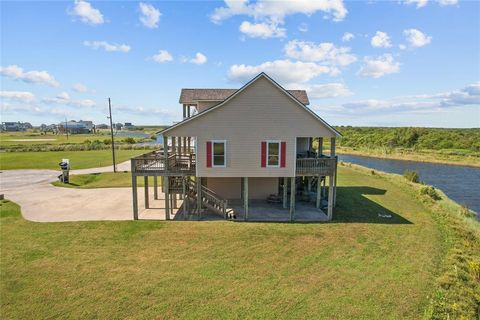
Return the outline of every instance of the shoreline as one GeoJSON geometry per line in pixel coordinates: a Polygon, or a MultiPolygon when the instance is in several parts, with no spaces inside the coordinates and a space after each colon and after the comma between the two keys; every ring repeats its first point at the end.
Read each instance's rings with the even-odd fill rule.
{"type": "Polygon", "coordinates": [[[470,167],[475,168],[480,168],[480,161],[472,163],[470,162],[462,162],[453,160],[439,159],[435,159],[427,158],[430,156],[418,154],[409,155],[411,154],[382,154],[373,152],[369,152],[347,149],[340,147],[337,150],[337,154],[342,155],[362,156],[364,157],[395,160],[408,161],[412,161],[428,163],[449,165],[470,167]]]}

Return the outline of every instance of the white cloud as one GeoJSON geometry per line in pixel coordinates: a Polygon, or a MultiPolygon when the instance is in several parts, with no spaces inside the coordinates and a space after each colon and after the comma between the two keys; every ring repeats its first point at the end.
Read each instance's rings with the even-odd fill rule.
{"type": "Polygon", "coordinates": [[[0,91],[0,97],[18,101],[22,102],[27,103],[33,102],[35,100],[35,96],[30,92],[22,91],[0,91]]]}
{"type": "MultiPolygon", "coordinates": [[[[416,5],[417,8],[421,8],[426,6],[428,4],[429,0],[404,0],[403,3],[409,5],[416,5]]],[[[436,0],[437,3],[441,6],[451,6],[456,5],[458,4],[458,0],[436,0]]]]}
{"type": "Polygon", "coordinates": [[[162,63],[170,61],[174,60],[173,59],[172,55],[167,51],[165,50],[158,50],[160,51],[156,54],[152,56],[152,58],[155,62],[162,63]]]}
{"type": "Polygon", "coordinates": [[[390,54],[385,54],[375,58],[369,57],[365,57],[364,61],[365,63],[360,69],[357,74],[361,76],[377,78],[390,74],[396,73],[400,71],[400,64],[397,62],[395,62],[393,56],[390,54]]]}
{"type": "Polygon", "coordinates": [[[387,114],[404,112],[415,113],[427,113],[444,111],[449,108],[467,106],[480,107],[480,81],[460,89],[444,93],[430,94],[423,94],[411,96],[398,97],[386,100],[370,99],[351,102],[336,106],[321,107],[316,109],[327,112],[341,115],[350,114],[376,114],[383,113],[387,114]]]}
{"type": "Polygon", "coordinates": [[[239,28],[240,32],[241,32],[252,38],[261,38],[265,39],[267,38],[282,37],[286,37],[286,29],[278,26],[279,24],[262,22],[263,23],[251,23],[247,21],[243,21],[239,28]]]}
{"type": "Polygon", "coordinates": [[[88,90],[88,88],[84,85],[80,83],[77,83],[72,86],[72,90],[73,90],[77,92],[87,92],[88,90]]]}
{"type": "MultiPolygon", "coordinates": [[[[345,84],[341,83],[329,83],[325,84],[314,84],[310,85],[308,84],[302,85],[298,85],[294,86],[293,89],[301,89],[306,90],[310,99],[319,99],[340,97],[344,97],[349,96],[353,94],[345,84]]],[[[293,86],[289,86],[290,90],[293,86]]]]}
{"type": "Polygon", "coordinates": [[[70,95],[66,92],[62,92],[58,94],[57,94],[55,98],[46,98],[42,99],[42,102],[46,104],[57,104],[71,106],[75,107],[90,108],[96,106],[96,102],[90,99],[76,100],[71,99],[70,95]]]}
{"type": "Polygon", "coordinates": [[[161,12],[152,5],[150,4],[140,3],[139,5],[139,9],[141,13],[141,15],[139,18],[142,23],[145,27],[152,28],[157,28],[159,20],[160,20],[161,12]]]}
{"type": "Polygon", "coordinates": [[[308,81],[322,74],[326,74],[336,72],[336,69],[310,62],[301,62],[299,61],[293,62],[289,60],[277,60],[273,61],[269,61],[255,66],[242,64],[238,65],[233,65],[229,68],[228,77],[231,80],[239,82],[245,82],[252,79],[253,77],[262,72],[266,73],[274,79],[284,84],[303,83],[308,81]]]}
{"type": "Polygon", "coordinates": [[[378,48],[380,47],[387,48],[392,46],[391,44],[389,35],[387,33],[379,31],[377,31],[375,35],[375,36],[372,37],[371,41],[371,45],[378,48]]]}
{"type": "Polygon", "coordinates": [[[399,49],[404,50],[408,47],[405,46],[407,45],[401,44],[399,45],[399,49]]]}
{"type": "Polygon", "coordinates": [[[309,29],[307,24],[305,23],[301,23],[298,28],[299,31],[302,32],[307,32],[309,29]]]}
{"type": "Polygon", "coordinates": [[[197,52],[194,58],[190,59],[183,60],[190,63],[201,65],[207,62],[207,57],[203,54],[199,52],[197,52]]]}
{"type": "Polygon", "coordinates": [[[58,94],[57,94],[56,98],[62,100],[66,100],[66,101],[70,100],[70,95],[66,92],[62,92],[58,94]]]}
{"type": "Polygon", "coordinates": [[[442,6],[447,6],[456,5],[458,2],[458,0],[437,0],[438,3],[442,6]]]}
{"type": "Polygon", "coordinates": [[[101,48],[108,52],[123,52],[128,53],[131,49],[130,45],[123,44],[111,44],[105,41],[84,41],[83,44],[85,46],[90,47],[94,49],[98,49],[101,48]]]}
{"type": "Polygon", "coordinates": [[[73,9],[70,12],[71,15],[79,17],[82,22],[93,25],[102,24],[104,23],[104,19],[102,13],[97,9],[93,8],[89,2],[81,0],[75,0],[73,9]]]}
{"type": "Polygon", "coordinates": [[[59,83],[55,79],[54,77],[50,75],[47,71],[38,71],[34,70],[32,71],[24,72],[22,68],[16,65],[8,65],[10,66],[0,68],[0,74],[14,80],[20,80],[29,83],[41,83],[49,85],[49,86],[58,87],[59,83]]]}
{"type": "Polygon", "coordinates": [[[320,62],[331,65],[346,66],[356,61],[358,59],[354,55],[350,53],[350,48],[346,47],[337,47],[332,43],[321,43],[317,44],[310,42],[296,40],[292,40],[285,45],[284,50],[287,57],[298,59],[303,61],[316,62],[320,62]]]}
{"type": "Polygon", "coordinates": [[[405,0],[402,2],[408,5],[416,5],[417,8],[420,8],[426,6],[428,4],[428,0],[405,0]]]}
{"type": "Polygon", "coordinates": [[[284,28],[278,27],[284,24],[285,17],[289,15],[300,14],[304,14],[310,16],[319,11],[326,13],[325,17],[332,17],[334,21],[340,21],[344,19],[348,12],[345,7],[342,0],[307,0],[285,1],[258,0],[254,2],[247,0],[225,0],[225,6],[216,8],[210,17],[212,22],[219,23],[224,20],[237,15],[245,15],[253,18],[254,23],[246,22],[242,22],[243,30],[248,30],[247,32],[243,31],[241,25],[240,30],[245,33],[254,34],[258,37],[265,38],[269,38],[273,36],[266,36],[266,34],[270,34],[276,37],[284,37],[286,32],[284,28]]]}
{"type": "Polygon", "coordinates": [[[422,32],[416,29],[411,28],[413,29],[407,29],[403,31],[403,32],[406,37],[407,42],[413,47],[421,47],[426,45],[430,43],[432,38],[431,36],[428,36],[422,32]]]}
{"type": "Polygon", "coordinates": [[[353,34],[349,32],[345,32],[342,37],[342,42],[348,42],[355,38],[354,34],[353,34]]]}
{"type": "Polygon", "coordinates": [[[332,15],[334,20],[339,21],[344,19],[348,12],[345,7],[342,0],[318,0],[314,1],[310,0],[282,1],[259,0],[255,2],[250,2],[247,0],[225,0],[225,7],[216,8],[211,16],[213,22],[217,23],[236,15],[246,15],[252,17],[256,20],[268,19],[266,20],[281,22],[286,16],[300,13],[309,16],[319,11],[332,15]]]}

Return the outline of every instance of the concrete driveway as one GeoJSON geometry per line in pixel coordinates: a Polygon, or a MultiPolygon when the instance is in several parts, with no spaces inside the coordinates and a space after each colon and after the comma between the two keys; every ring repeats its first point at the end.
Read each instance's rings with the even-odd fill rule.
{"type": "MultiPolygon", "coordinates": [[[[52,186],[51,182],[56,180],[61,171],[47,170],[5,170],[0,173],[0,193],[4,194],[5,198],[20,204],[23,217],[28,220],[42,222],[67,221],[110,220],[133,220],[131,188],[72,189],[52,186]]],[[[111,171],[111,166],[102,168],[97,168],[71,171],[71,174],[79,174],[111,171]]],[[[122,171],[129,168],[129,161],[119,165],[122,171]]],[[[138,199],[140,208],[144,207],[143,198],[139,195],[138,199]]]]}

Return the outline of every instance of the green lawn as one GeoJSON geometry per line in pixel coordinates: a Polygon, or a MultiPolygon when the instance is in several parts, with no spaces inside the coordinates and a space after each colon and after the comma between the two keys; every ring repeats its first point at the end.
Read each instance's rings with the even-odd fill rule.
{"type": "MultiPolygon", "coordinates": [[[[110,150],[96,150],[94,151],[59,151],[37,152],[0,152],[0,170],[17,169],[53,169],[57,170],[59,168],[58,163],[64,158],[70,159],[71,169],[80,169],[107,166],[112,164],[112,155],[110,150]]],[[[117,150],[116,153],[117,163],[123,162],[134,156],[147,152],[144,150],[117,150]]]]}
{"type": "Polygon", "coordinates": [[[462,268],[480,247],[477,233],[459,240],[458,232],[466,230],[456,217],[456,228],[451,230],[450,215],[431,213],[436,204],[420,201],[416,191],[400,178],[392,178],[349,167],[340,167],[337,209],[332,223],[294,223],[172,222],[152,221],[36,223],[23,220],[16,205],[5,200],[1,205],[0,317],[22,319],[68,318],[73,319],[119,318],[246,319],[313,319],[418,319],[426,315],[436,317],[447,309],[452,320],[463,314],[474,317],[471,292],[463,289],[458,294],[450,288],[476,288],[462,268]],[[454,249],[465,258],[454,265],[447,259],[454,249]],[[443,285],[449,280],[449,290],[444,293],[438,285],[441,277],[443,285]],[[379,218],[378,214],[392,214],[392,219],[379,218]],[[445,303],[438,307],[436,301],[445,303]]]}
{"type": "MultiPolygon", "coordinates": [[[[70,179],[69,183],[65,184],[58,181],[51,183],[56,186],[62,187],[75,188],[83,188],[87,189],[92,188],[100,188],[123,187],[131,187],[132,178],[130,172],[119,172],[115,173],[111,172],[104,173],[85,174],[77,175],[70,175],[70,179]]],[[[138,186],[144,186],[144,178],[137,178],[138,186]]],[[[150,185],[153,185],[153,177],[149,177],[149,181],[150,185]]],[[[158,177],[158,183],[160,187],[161,183],[161,177],[158,177]]]]}

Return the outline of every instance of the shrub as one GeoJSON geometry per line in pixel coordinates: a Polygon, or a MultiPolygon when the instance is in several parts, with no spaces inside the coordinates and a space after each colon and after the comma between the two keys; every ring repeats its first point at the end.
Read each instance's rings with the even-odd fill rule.
{"type": "Polygon", "coordinates": [[[432,199],[436,201],[439,200],[441,200],[441,197],[434,187],[430,186],[425,186],[420,190],[420,194],[423,195],[429,196],[432,199]]]}
{"type": "Polygon", "coordinates": [[[111,143],[111,139],[104,139],[103,142],[105,145],[110,145],[111,143]]]}
{"type": "Polygon", "coordinates": [[[375,170],[371,170],[370,174],[371,172],[371,175],[375,175],[375,170]]]}
{"type": "Polygon", "coordinates": [[[420,178],[418,173],[415,171],[410,170],[406,170],[404,173],[404,177],[409,181],[415,183],[419,183],[420,178]]]}
{"type": "Polygon", "coordinates": [[[135,139],[131,137],[128,137],[123,140],[123,141],[128,144],[134,144],[136,143],[135,139]]]}

